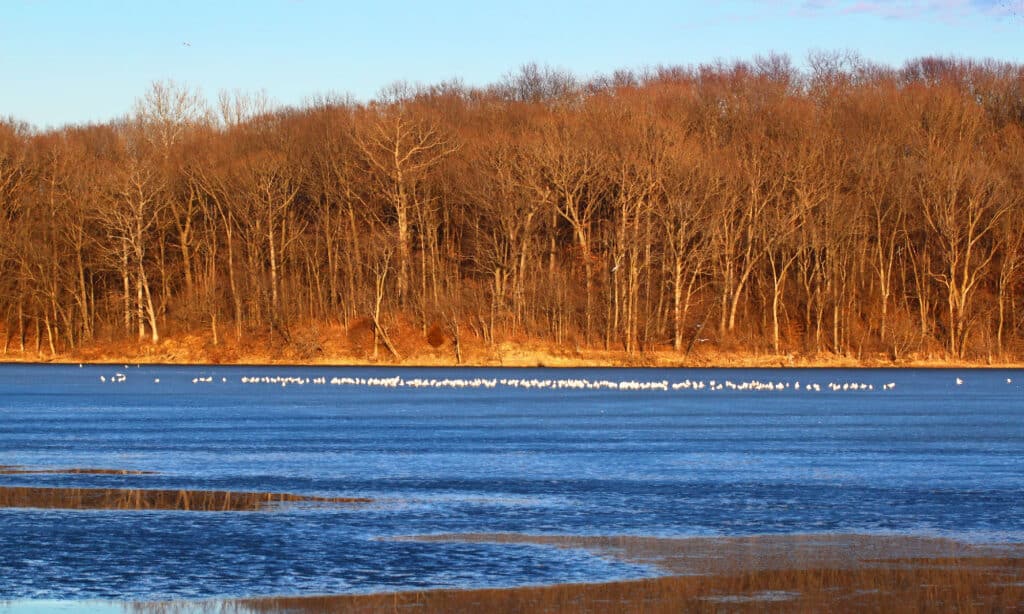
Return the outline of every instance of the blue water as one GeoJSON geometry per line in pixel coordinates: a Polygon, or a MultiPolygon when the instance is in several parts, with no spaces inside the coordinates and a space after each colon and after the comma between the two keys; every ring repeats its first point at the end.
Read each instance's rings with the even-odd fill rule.
{"type": "Polygon", "coordinates": [[[0,475],[0,485],[80,486],[257,490],[373,498],[373,504],[354,506],[292,506],[260,513],[131,512],[0,509],[0,599],[158,599],[250,595],[358,593],[415,588],[504,586],[649,576],[657,571],[575,550],[530,545],[393,541],[392,537],[420,534],[518,532],[537,534],[689,536],[819,532],[943,536],[974,542],[1024,542],[1024,372],[990,370],[724,370],[390,369],[246,367],[142,367],[110,366],[0,366],[0,464],[39,468],[98,467],[155,471],[156,475],[0,475]],[[591,383],[591,389],[512,386],[529,380],[591,383]],[[743,382],[773,382],[782,390],[713,389],[711,381],[737,387],[743,382]],[[609,381],[623,387],[668,387],[651,390],[610,389],[609,381]],[[401,378],[401,387],[378,381],[371,378],[401,378]],[[245,383],[263,377],[294,380],[245,383]],[[428,380],[443,387],[413,387],[428,380]]]}

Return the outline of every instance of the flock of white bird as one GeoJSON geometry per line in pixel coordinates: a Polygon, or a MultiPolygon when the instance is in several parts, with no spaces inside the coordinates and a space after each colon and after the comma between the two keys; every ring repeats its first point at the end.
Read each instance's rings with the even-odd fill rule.
{"type": "MultiPolygon", "coordinates": [[[[324,376],[314,378],[293,376],[241,376],[240,381],[244,384],[270,384],[285,387],[289,385],[325,385],[394,388],[478,388],[493,389],[498,387],[532,389],[580,390],[673,391],[683,390],[706,391],[732,390],[739,391],[781,391],[790,389],[798,391],[819,392],[824,389],[834,392],[859,391],[875,391],[874,384],[862,382],[830,382],[824,385],[813,383],[750,380],[737,383],[730,380],[720,381],[713,379],[707,381],[687,379],[671,383],[667,380],[653,381],[619,380],[592,380],[584,378],[549,379],[523,378],[416,378],[406,379],[400,376],[385,378],[333,377],[329,380],[324,376]]],[[[127,382],[127,375],[119,371],[108,377],[99,375],[100,382],[121,383],[127,382]]],[[[214,383],[214,376],[192,377],[192,384],[214,383]]],[[[895,389],[896,382],[883,383],[880,390],[887,391],[895,389]]],[[[965,383],[961,376],[954,379],[958,387],[965,383]]],[[[228,383],[227,377],[220,377],[220,383],[228,383]]],[[[1012,378],[1005,378],[1007,384],[1013,384],[1012,378]]],[[[160,383],[160,378],[154,378],[154,383],[160,383]]]]}
{"type": "MultiPolygon", "coordinates": [[[[214,380],[213,376],[208,376],[204,377],[193,377],[191,381],[193,384],[206,383],[212,383],[214,380]]],[[[222,377],[220,381],[223,383],[227,383],[227,377],[222,377]]]]}
{"type": "MultiPolygon", "coordinates": [[[[333,377],[265,376],[242,376],[239,381],[244,384],[264,384],[285,387],[290,386],[321,385],[391,388],[461,389],[478,388],[489,389],[500,388],[567,390],[673,391],[687,390],[692,391],[782,391],[789,390],[809,392],[843,392],[873,391],[877,388],[872,383],[852,381],[831,381],[826,384],[754,380],[735,382],[728,380],[697,380],[689,379],[673,382],[666,380],[645,381],[574,378],[552,379],[522,378],[404,378],[400,376],[386,377],[333,377]]],[[[100,382],[125,383],[128,375],[119,371],[109,376],[99,375],[100,382]]],[[[195,384],[215,383],[214,375],[192,377],[191,382],[195,384]]],[[[881,384],[880,390],[887,391],[897,388],[895,381],[881,384]]],[[[956,377],[954,381],[957,387],[965,383],[962,378],[956,377]]],[[[219,383],[228,383],[228,377],[219,377],[219,383]]],[[[1006,378],[1006,384],[1013,384],[1012,378],[1006,378]]],[[[159,384],[161,378],[154,378],[153,382],[159,384]]]]}
{"type": "MultiPolygon", "coordinates": [[[[314,377],[262,375],[264,376],[241,376],[240,383],[282,386],[326,385],[383,388],[446,389],[488,389],[503,388],[553,390],[683,391],[781,391],[790,390],[812,392],[874,391],[876,387],[871,383],[850,381],[828,382],[828,384],[753,380],[737,382],[730,380],[701,380],[687,379],[680,381],[656,380],[650,381],[573,378],[551,379],[527,378],[405,378],[401,376],[385,377],[314,377]]],[[[897,386],[894,381],[882,385],[881,390],[890,391],[897,386]]],[[[211,378],[198,378],[199,382],[207,381],[211,378]]]]}
{"type": "MultiPolygon", "coordinates": [[[[504,388],[570,390],[671,391],[687,390],[698,391],[779,391],[790,390],[810,392],[819,392],[826,390],[834,392],[861,391],[875,391],[875,385],[871,383],[851,381],[832,381],[828,384],[755,380],[736,382],[727,379],[723,381],[712,379],[707,381],[686,379],[681,381],[594,380],[583,378],[545,379],[527,378],[416,378],[406,379],[401,376],[386,377],[333,377],[329,379],[325,376],[311,378],[296,376],[241,376],[240,381],[244,384],[265,384],[282,386],[326,385],[389,388],[418,388],[451,389],[481,388],[485,389],[504,388]]],[[[99,380],[104,383],[125,383],[128,376],[120,370],[110,376],[100,375],[99,380]]],[[[195,384],[215,383],[214,375],[192,377],[191,382],[195,384]]],[[[881,384],[882,392],[896,389],[895,381],[881,384]]],[[[965,383],[961,377],[956,377],[954,381],[958,387],[965,383]]],[[[220,383],[228,383],[228,377],[219,377],[220,383]]],[[[1007,384],[1013,384],[1012,378],[1005,378],[1007,384]]],[[[154,378],[153,383],[160,384],[160,378],[154,378]]],[[[127,371],[131,367],[126,364],[123,368],[127,371]]]]}

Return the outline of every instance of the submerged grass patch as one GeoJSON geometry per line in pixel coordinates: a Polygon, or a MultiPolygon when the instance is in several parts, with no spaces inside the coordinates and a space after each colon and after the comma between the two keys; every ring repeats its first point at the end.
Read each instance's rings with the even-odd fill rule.
{"type": "Polygon", "coordinates": [[[348,497],[322,497],[284,493],[228,491],[110,488],[39,487],[0,486],[0,508],[88,509],[97,510],[178,510],[203,512],[222,511],[261,511],[281,503],[326,503],[339,504],[370,503],[371,499],[348,497]]]}
{"type": "Polygon", "coordinates": [[[761,570],[803,568],[826,568],[843,569],[891,564],[895,560],[927,560],[936,562],[955,559],[976,560],[982,557],[1024,558],[1024,545],[975,545],[944,538],[917,536],[849,534],[789,534],[730,537],[701,537],[667,538],[643,536],[600,536],[536,535],[513,533],[469,533],[407,536],[390,539],[402,541],[536,544],[564,548],[586,549],[600,556],[609,556],[633,563],[652,565],[670,574],[689,575],[722,575],[761,570]]]}

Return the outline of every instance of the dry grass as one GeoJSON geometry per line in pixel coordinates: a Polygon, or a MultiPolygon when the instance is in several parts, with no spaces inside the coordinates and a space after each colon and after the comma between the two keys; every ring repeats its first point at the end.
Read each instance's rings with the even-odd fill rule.
{"type": "Polygon", "coordinates": [[[132,608],[141,613],[177,614],[197,610],[226,612],[413,612],[524,613],[547,612],[618,612],[651,614],[685,612],[1024,612],[1024,553],[1019,546],[973,546],[942,539],[853,535],[766,536],[743,538],[676,539],[621,537],[537,537],[521,535],[431,536],[431,540],[498,541],[585,548],[632,561],[656,561],[672,576],[635,581],[475,590],[436,590],[365,595],[282,597],[135,604],[132,608]]]}
{"type": "Polygon", "coordinates": [[[838,534],[795,534],[734,537],[704,537],[670,538],[635,536],[585,536],[535,535],[512,533],[481,533],[477,534],[446,534],[398,537],[397,541],[537,544],[565,548],[585,549],[597,555],[656,567],[672,575],[730,575],[744,572],[806,568],[850,569],[879,566],[879,561],[913,559],[935,559],[1024,558],[1024,546],[996,545],[974,545],[943,538],[891,535],[838,534]]]}
{"type": "Polygon", "coordinates": [[[0,508],[86,509],[95,510],[160,510],[209,511],[231,511],[235,512],[262,511],[273,505],[287,502],[348,504],[359,503],[369,503],[371,499],[343,497],[319,497],[281,493],[223,491],[138,489],[118,488],[77,488],[0,486],[0,508]]]}
{"type": "Polygon", "coordinates": [[[99,468],[67,468],[45,469],[28,469],[21,466],[0,465],[0,475],[21,475],[44,474],[72,475],[74,474],[97,475],[155,475],[157,472],[149,471],[99,468]]]}
{"type": "MultiPolygon", "coordinates": [[[[203,611],[240,612],[462,612],[471,613],[622,612],[630,613],[727,612],[1010,612],[1024,610],[1024,568],[1020,559],[957,559],[894,559],[885,567],[849,570],[828,568],[765,570],[714,576],[678,576],[636,581],[595,584],[575,584],[507,589],[443,590],[352,596],[279,597],[200,602],[203,611]]],[[[137,604],[136,611],[168,614],[193,610],[197,604],[137,604]]]]}
{"type": "MultiPolygon", "coordinates": [[[[399,361],[381,347],[375,359],[372,350],[372,335],[364,323],[356,321],[345,325],[319,323],[295,327],[294,342],[290,344],[266,334],[247,334],[239,339],[225,334],[218,345],[213,345],[207,332],[170,334],[156,344],[134,342],[129,340],[97,341],[68,353],[58,354],[10,351],[0,357],[0,362],[16,362],[188,364],[387,365],[424,366],[457,366],[451,338],[435,327],[424,335],[421,329],[406,322],[393,325],[388,332],[402,357],[399,361]]],[[[907,356],[897,364],[882,354],[857,357],[826,354],[812,355],[781,355],[723,348],[702,347],[687,355],[661,345],[640,354],[594,347],[568,347],[527,339],[511,339],[490,345],[467,333],[460,339],[462,366],[565,367],[836,367],[1022,367],[1024,363],[1008,360],[1000,362],[984,359],[955,361],[932,355],[907,356]]]]}

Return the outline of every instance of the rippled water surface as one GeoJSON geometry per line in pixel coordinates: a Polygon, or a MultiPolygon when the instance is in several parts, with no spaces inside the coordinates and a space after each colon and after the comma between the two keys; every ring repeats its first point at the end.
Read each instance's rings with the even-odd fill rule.
{"type": "Polygon", "coordinates": [[[155,475],[0,475],[0,485],[177,488],[287,492],[372,498],[374,503],[356,506],[291,506],[268,512],[230,513],[0,509],[0,599],[124,599],[363,592],[426,587],[474,587],[603,580],[651,575],[654,570],[573,550],[534,545],[389,541],[391,537],[417,534],[519,532],[543,534],[680,536],[826,532],[950,536],[969,541],[1024,542],[1024,372],[925,370],[728,370],[386,369],[209,367],[126,367],[0,366],[0,464],[40,468],[95,467],[155,471],[155,475]]]}

